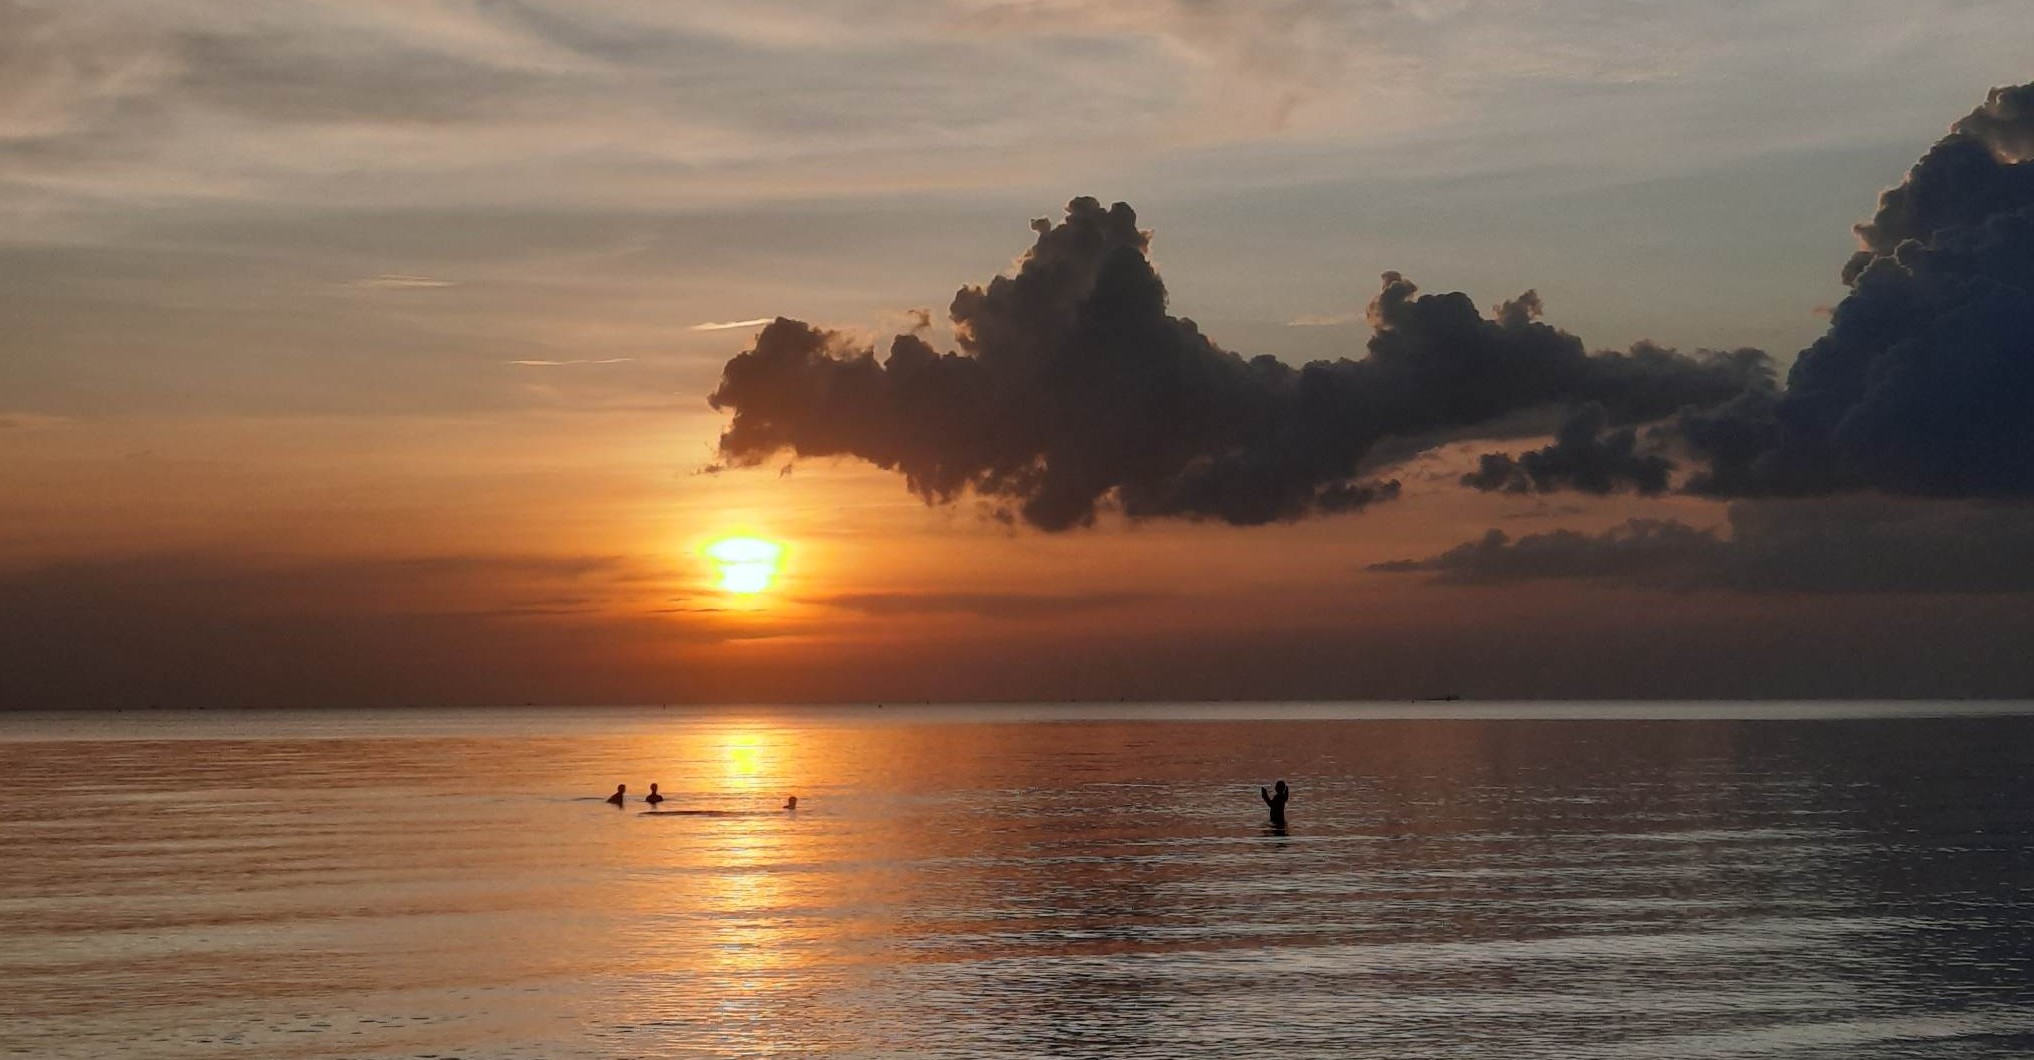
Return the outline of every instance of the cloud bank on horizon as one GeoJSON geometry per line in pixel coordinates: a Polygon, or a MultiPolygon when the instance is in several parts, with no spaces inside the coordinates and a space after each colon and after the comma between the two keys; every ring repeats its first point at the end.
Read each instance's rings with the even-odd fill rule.
{"type": "Polygon", "coordinates": [[[1051,532],[1089,524],[1110,507],[1132,518],[1186,517],[1246,525],[1358,510],[1400,491],[1370,459],[1388,439],[1396,459],[1447,440],[1491,435],[1504,416],[1567,406],[1553,445],[1517,456],[1490,453],[1462,483],[1482,490],[1663,493],[1684,461],[1680,490],[1719,497],[1804,496],[1859,490],[1944,497],[2024,497],[2034,492],[2034,164],[2034,84],[1997,89],[1936,144],[1857,230],[1862,247],[1842,270],[1851,291],[1835,309],[1827,333],[1799,354],[1782,388],[1763,350],[1679,352],[1643,342],[1626,351],[1588,351],[1579,338],[1546,323],[1532,290],[1484,314],[1462,293],[1424,294],[1398,273],[1387,273],[1367,315],[1374,332],[1364,357],[1293,366],[1220,348],[1188,318],[1175,316],[1132,208],[1075,198],[1062,222],[1035,221],[1036,240],[1010,274],[958,290],[949,310],[960,349],[939,353],[916,331],[894,337],[887,356],[800,321],[779,317],[726,366],[710,404],[734,414],[719,449],[729,463],[752,466],[778,454],[854,457],[897,472],[929,504],[974,494],[1001,514],[1051,532]]]}
{"type": "Polygon", "coordinates": [[[1669,519],[1632,519],[1596,534],[1564,529],[1513,537],[1499,529],[1430,557],[1371,564],[1370,570],[1386,573],[1422,573],[1443,584],[1489,586],[1553,580],[1584,582],[1609,588],[1684,591],[1713,588],[1753,594],[2006,594],[2034,592],[2034,522],[2018,507],[1889,501],[1876,497],[1734,502],[1728,507],[1727,534],[1669,519]]]}

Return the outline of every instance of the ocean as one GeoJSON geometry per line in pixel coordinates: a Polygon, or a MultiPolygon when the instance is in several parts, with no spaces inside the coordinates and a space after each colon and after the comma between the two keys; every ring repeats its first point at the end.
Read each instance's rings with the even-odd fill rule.
{"type": "Polygon", "coordinates": [[[2034,704],[1448,704],[1398,704],[472,710],[0,714],[0,1057],[379,1058],[1010,1057],[1970,1058],[2034,1054],[2034,704]],[[1259,786],[1290,781],[1289,827],[1269,827],[1259,786]],[[639,800],[654,781],[668,799],[656,813],[639,800]]]}

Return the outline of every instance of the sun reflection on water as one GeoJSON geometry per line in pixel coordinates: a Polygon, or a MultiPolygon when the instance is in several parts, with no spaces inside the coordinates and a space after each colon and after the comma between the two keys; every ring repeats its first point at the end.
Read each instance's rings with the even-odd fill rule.
{"type": "Polygon", "coordinates": [[[658,732],[643,741],[642,753],[675,779],[667,808],[631,829],[632,858],[654,867],[631,890],[630,915],[621,921],[617,949],[632,953],[643,968],[646,989],[614,1001],[638,1027],[634,1044],[709,1051],[709,1055],[752,1056],[848,1044],[849,1014],[831,1011],[840,986],[839,954],[856,948],[853,925],[825,912],[831,904],[819,866],[829,863],[827,819],[780,810],[795,775],[822,776],[830,770],[809,734],[764,720],[730,722],[658,732]]]}
{"type": "Polygon", "coordinates": [[[752,794],[758,790],[767,771],[771,739],[766,730],[733,733],[726,737],[722,750],[725,784],[730,789],[752,794]]]}

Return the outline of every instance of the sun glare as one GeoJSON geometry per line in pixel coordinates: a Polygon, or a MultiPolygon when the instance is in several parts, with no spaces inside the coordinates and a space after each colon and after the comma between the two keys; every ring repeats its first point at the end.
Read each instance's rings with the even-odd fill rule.
{"type": "Polygon", "coordinates": [[[768,589],[778,573],[784,549],[780,543],[754,537],[728,537],[709,544],[704,551],[719,569],[718,588],[724,592],[746,595],[761,593],[768,589]]]}

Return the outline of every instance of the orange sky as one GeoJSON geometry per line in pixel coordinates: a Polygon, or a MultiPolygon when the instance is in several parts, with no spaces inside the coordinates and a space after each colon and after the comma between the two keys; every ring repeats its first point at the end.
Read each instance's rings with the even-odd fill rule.
{"type": "Polygon", "coordinates": [[[1403,481],[1403,497],[1358,513],[1251,527],[1113,516],[1065,534],[994,522],[976,498],[927,507],[895,476],[846,458],[710,471],[730,415],[706,406],[726,364],[780,313],[882,348],[926,313],[934,347],[954,349],[953,291],[1013,271],[1033,232],[1077,194],[1133,200],[1177,313],[1228,350],[1302,363],[1365,356],[1365,306],[1387,268],[1490,309],[1530,288],[1591,351],[1653,339],[1687,350],[1760,345],[1783,367],[1828,327],[1855,221],[1986,88],[2023,77],[2029,36],[2019,1],[1861,3],[1840,21],[1805,0],[1723,15],[1698,6],[1641,18],[1607,0],[1554,16],[1499,4],[1387,5],[1362,18],[1333,5],[1113,3],[635,3],[489,5],[321,0],[284,8],[114,3],[0,7],[0,589],[1,709],[76,706],[1202,697],[2025,695],[2034,665],[2017,647],[2034,628],[2018,518],[1978,501],[1735,503],[1692,496],[1478,493],[1457,483],[1482,453],[1545,445],[1559,410],[1529,408],[1496,439],[1440,441],[1412,461],[1364,468],[1403,481]],[[1442,565],[1392,572],[1485,536],[1615,535],[1633,519],[1666,520],[1771,547],[1668,571],[1500,572],[1442,565]],[[786,562],[769,592],[739,600],[717,590],[703,546],[731,533],[783,542],[786,562]],[[1802,569],[1820,534],[1836,536],[1833,566],[1802,569]],[[1914,556],[1974,555],[1965,568],[1914,556]]]}
{"type": "MultiPolygon", "coordinates": [[[[1055,535],[988,522],[966,505],[929,509],[881,472],[831,461],[708,475],[669,454],[700,449],[718,417],[616,412],[597,421],[533,416],[517,427],[449,420],[353,444],[360,426],[341,420],[286,425],[294,447],[276,448],[277,425],[135,426],[135,437],[66,444],[64,424],[13,432],[8,474],[8,548],[51,558],[17,568],[4,598],[22,706],[1111,698],[1402,698],[1415,696],[1877,694],[2009,692],[2024,664],[2010,644],[2034,622],[2020,597],[1771,595],[1561,584],[1440,587],[1420,577],[1365,571],[1373,562],[1427,555],[1497,527],[1602,529],[1638,512],[1714,524],[1723,505],[1678,497],[1575,509],[1560,498],[1492,498],[1433,482],[1367,514],[1254,528],[1155,522],[1055,535]],[[748,600],[716,592],[703,544],[731,531],[763,534],[788,546],[782,574],[769,592],[748,600]]],[[[1462,450],[1433,457],[1436,478],[1468,463],[1462,450]]]]}

